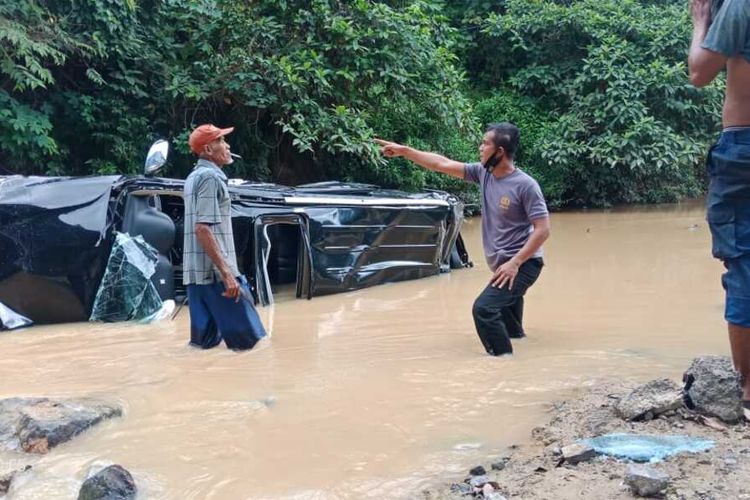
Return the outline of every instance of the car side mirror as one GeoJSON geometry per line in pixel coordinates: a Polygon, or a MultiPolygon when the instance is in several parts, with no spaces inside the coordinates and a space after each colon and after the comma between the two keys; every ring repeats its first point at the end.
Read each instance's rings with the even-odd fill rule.
{"type": "Polygon", "coordinates": [[[169,150],[169,143],[165,140],[158,140],[153,143],[148,152],[144,168],[144,174],[147,176],[155,174],[166,162],[169,150]]]}

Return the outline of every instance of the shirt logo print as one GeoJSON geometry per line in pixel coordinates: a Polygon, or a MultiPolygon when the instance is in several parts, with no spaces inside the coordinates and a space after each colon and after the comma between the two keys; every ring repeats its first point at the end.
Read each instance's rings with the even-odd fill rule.
{"type": "Polygon", "coordinates": [[[507,196],[503,196],[500,200],[500,207],[505,210],[509,210],[511,203],[511,199],[507,196]]]}

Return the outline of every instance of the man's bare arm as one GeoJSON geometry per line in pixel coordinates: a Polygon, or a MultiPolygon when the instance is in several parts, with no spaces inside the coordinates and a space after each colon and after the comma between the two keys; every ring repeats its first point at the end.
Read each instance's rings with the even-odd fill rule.
{"type": "Polygon", "coordinates": [[[225,260],[217,243],[209,225],[201,223],[195,223],[195,229],[196,239],[214,264],[215,264],[222,276],[225,289],[224,296],[232,298],[238,299],[240,291],[239,284],[233,274],[231,269],[225,260]]]}
{"type": "Polygon", "coordinates": [[[722,54],[706,49],[701,46],[705,39],[711,22],[710,0],[691,0],[690,8],[693,21],[693,34],[688,61],[689,75],[691,83],[697,87],[708,86],[726,65],[728,59],[722,54]]]}
{"type": "Polygon", "coordinates": [[[438,172],[462,179],[464,179],[464,163],[449,159],[439,154],[421,151],[410,147],[395,143],[378,139],[374,141],[381,146],[381,150],[386,157],[403,157],[426,169],[438,172]]]}
{"type": "Polygon", "coordinates": [[[550,220],[548,216],[531,221],[534,230],[522,248],[511,260],[519,267],[536,253],[541,248],[543,244],[549,237],[551,232],[550,225],[550,220]]]}

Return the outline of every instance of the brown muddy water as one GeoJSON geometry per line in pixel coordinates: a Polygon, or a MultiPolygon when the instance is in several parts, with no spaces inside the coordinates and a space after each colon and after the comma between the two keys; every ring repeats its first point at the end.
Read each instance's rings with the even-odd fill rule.
{"type": "MultiPolygon", "coordinates": [[[[42,457],[13,499],[74,498],[89,466],[117,462],[132,471],[144,499],[403,498],[437,482],[461,477],[468,468],[528,437],[530,429],[543,420],[551,401],[568,397],[604,376],[639,380],[660,376],[678,376],[694,355],[728,353],[722,314],[721,265],[709,256],[709,236],[700,202],[650,209],[552,214],[552,236],[546,247],[546,267],[527,297],[526,328],[529,337],[515,343],[516,356],[499,360],[485,355],[475,333],[470,313],[472,302],[489,277],[481,252],[478,219],[467,221],[462,232],[476,267],[428,279],[388,285],[306,301],[289,298],[261,311],[262,320],[272,331],[272,339],[252,352],[236,354],[222,347],[204,353],[187,347],[188,314],[185,308],[175,321],[146,326],[125,324],[81,324],[41,327],[0,335],[0,396],[96,396],[115,400],[125,407],[125,417],[106,422],[42,457]]],[[[0,455],[1,460],[24,464],[17,456],[0,455]]]]}

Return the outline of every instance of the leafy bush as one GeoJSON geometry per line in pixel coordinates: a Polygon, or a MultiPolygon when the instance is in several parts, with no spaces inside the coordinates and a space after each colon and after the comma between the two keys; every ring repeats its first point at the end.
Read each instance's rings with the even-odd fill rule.
{"type": "MultiPolygon", "coordinates": [[[[157,136],[183,139],[190,128],[202,121],[237,127],[229,142],[247,159],[231,171],[231,175],[294,182],[337,176],[360,178],[364,170],[381,169],[383,161],[371,140],[375,124],[385,121],[411,123],[406,113],[416,105],[420,118],[458,130],[468,130],[468,103],[462,90],[463,78],[451,48],[453,32],[432,2],[413,1],[399,7],[363,0],[268,1],[212,0],[191,3],[178,0],[112,2],[97,0],[82,5],[72,0],[48,1],[21,0],[17,5],[0,9],[0,36],[11,42],[0,68],[4,78],[0,91],[3,119],[0,129],[0,161],[13,171],[61,173],[137,172],[148,143],[157,136]]],[[[178,176],[188,173],[192,160],[181,142],[169,173],[178,176]]]]}
{"type": "Polygon", "coordinates": [[[542,153],[546,148],[556,122],[555,116],[544,110],[533,99],[525,97],[510,89],[492,92],[488,97],[478,100],[475,106],[474,113],[477,121],[485,125],[494,122],[511,122],[518,126],[521,132],[520,141],[520,149],[516,156],[516,164],[539,181],[547,199],[548,204],[554,207],[559,207],[566,188],[565,180],[560,169],[550,168],[542,153]]]}
{"type": "Polygon", "coordinates": [[[688,83],[685,62],[691,27],[684,0],[411,0],[405,1],[345,0],[206,0],[187,2],[180,0],[19,0],[0,4],[0,173],[53,174],[138,173],[149,142],[157,138],[171,138],[175,147],[166,175],[183,177],[194,163],[185,143],[190,128],[205,121],[235,128],[231,147],[246,159],[232,167],[231,176],[291,183],[337,178],[411,190],[436,187],[471,197],[476,190],[459,180],[428,172],[403,161],[383,161],[370,139],[377,135],[463,160],[474,161],[481,127],[490,121],[513,121],[523,130],[519,165],[538,178],[552,206],[670,201],[702,192],[703,151],[718,129],[722,82],[700,91],[688,83]]]}
{"type": "Polygon", "coordinates": [[[79,174],[84,173],[134,172],[142,155],[141,146],[148,132],[148,122],[139,109],[148,105],[148,84],[138,66],[149,60],[148,44],[143,41],[135,2],[93,2],[85,7],[71,1],[39,2],[31,0],[0,4],[0,36],[6,48],[0,54],[1,87],[0,156],[6,170],[27,173],[79,174]]]}
{"type": "Polygon", "coordinates": [[[717,84],[704,91],[693,89],[686,76],[685,55],[691,28],[685,4],[677,1],[595,0],[552,1],[508,0],[506,13],[488,16],[484,33],[507,46],[512,57],[503,59],[508,65],[502,69],[507,80],[519,93],[535,98],[538,104],[558,116],[538,152],[561,184],[555,188],[559,204],[592,205],[670,201],[701,192],[700,170],[706,145],[717,131],[720,114],[721,84],[717,84]]]}

